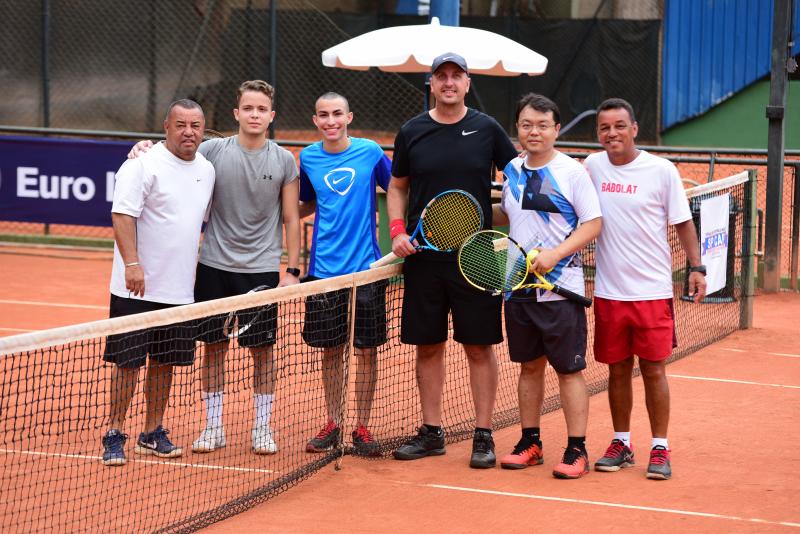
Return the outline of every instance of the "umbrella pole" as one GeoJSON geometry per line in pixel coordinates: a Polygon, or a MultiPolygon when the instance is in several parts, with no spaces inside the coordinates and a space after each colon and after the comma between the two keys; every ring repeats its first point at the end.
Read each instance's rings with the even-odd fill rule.
{"type": "Polygon", "coordinates": [[[430,74],[425,74],[424,93],[424,99],[423,108],[425,112],[430,111],[430,100],[431,96],[430,83],[430,74]]]}

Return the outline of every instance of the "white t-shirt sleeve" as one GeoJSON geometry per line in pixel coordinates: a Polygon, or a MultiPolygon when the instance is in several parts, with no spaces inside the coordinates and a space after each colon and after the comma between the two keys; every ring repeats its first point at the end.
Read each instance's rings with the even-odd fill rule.
{"type": "Polygon", "coordinates": [[[668,174],[667,195],[666,199],[669,225],[673,225],[681,223],[691,219],[691,213],[685,191],[678,171],[674,164],[668,162],[668,174]]]}
{"type": "Polygon", "coordinates": [[[579,223],[584,223],[602,216],[598,195],[589,175],[585,168],[582,166],[575,170],[572,178],[573,190],[573,196],[572,203],[578,218],[579,223]]]}
{"type": "Polygon", "coordinates": [[[112,207],[112,213],[119,213],[138,218],[142,211],[152,182],[148,178],[141,161],[136,159],[125,161],[116,174],[112,207]]]}

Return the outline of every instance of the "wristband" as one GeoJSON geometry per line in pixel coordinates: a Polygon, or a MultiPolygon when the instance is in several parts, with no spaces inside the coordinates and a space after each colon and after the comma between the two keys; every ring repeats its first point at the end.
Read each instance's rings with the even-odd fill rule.
{"type": "Polygon", "coordinates": [[[390,222],[390,238],[393,239],[398,235],[406,231],[405,227],[405,223],[403,219],[395,219],[390,222]]]}
{"type": "Polygon", "coordinates": [[[130,263],[126,263],[125,266],[126,268],[140,265],[140,263],[138,262],[132,262],[130,263]]]}

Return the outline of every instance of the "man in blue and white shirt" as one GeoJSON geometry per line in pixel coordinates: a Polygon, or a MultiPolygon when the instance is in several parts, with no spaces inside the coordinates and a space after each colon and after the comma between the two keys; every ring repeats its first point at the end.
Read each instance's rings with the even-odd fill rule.
{"type": "MultiPolygon", "coordinates": [[[[304,149],[300,155],[300,182],[301,218],[314,213],[314,225],[307,281],[364,271],[381,256],[376,237],[376,186],[387,189],[391,174],[390,163],[381,148],[371,140],[348,137],[347,128],[353,118],[346,98],[330,91],[317,99],[313,120],[322,136],[322,140],[304,149]]],[[[342,354],[348,339],[348,291],[340,291],[307,299],[303,338],[310,346],[323,349],[323,379],[329,421],[307,445],[307,452],[323,452],[338,444],[342,419],[340,402],[342,383],[342,354]]],[[[357,360],[356,385],[357,426],[352,433],[354,449],[357,454],[372,456],[380,454],[379,448],[368,428],[369,419],[375,387],[377,347],[386,342],[385,281],[359,287],[356,294],[355,333],[354,346],[357,360]]]]}
{"type": "MultiPolygon", "coordinates": [[[[511,236],[527,250],[540,250],[530,269],[543,274],[551,282],[580,295],[585,292],[580,250],[600,233],[602,219],[599,202],[590,178],[580,163],[554,149],[560,128],[559,110],[555,103],[543,96],[531,93],[521,98],[517,110],[517,126],[519,139],[525,153],[507,164],[504,170],[505,181],[500,209],[494,208],[494,224],[509,222],[511,236]]],[[[582,372],[586,366],[586,314],[582,305],[546,290],[536,289],[512,294],[505,304],[505,319],[511,360],[520,363],[519,396],[522,437],[512,453],[500,459],[503,468],[518,469],[543,463],[539,424],[544,392],[544,375],[547,362],[555,369],[559,380],[559,389],[568,432],[568,442],[562,461],[554,467],[553,475],[559,478],[578,478],[588,473],[588,459],[585,447],[585,440],[588,412],[588,394],[582,372]]]]}

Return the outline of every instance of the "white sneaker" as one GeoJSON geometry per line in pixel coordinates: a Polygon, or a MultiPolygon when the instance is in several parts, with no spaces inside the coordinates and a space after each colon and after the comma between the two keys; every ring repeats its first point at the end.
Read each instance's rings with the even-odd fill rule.
{"type": "Polygon", "coordinates": [[[252,429],[252,446],[254,454],[273,454],[277,453],[278,449],[277,445],[273,439],[270,428],[265,425],[261,425],[252,429]]]}
{"type": "Polygon", "coordinates": [[[226,446],[224,429],[221,425],[220,427],[205,427],[198,438],[192,443],[192,451],[199,453],[208,453],[226,446]]]}

